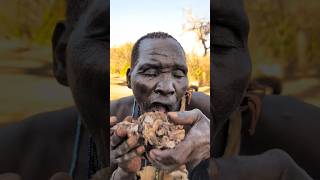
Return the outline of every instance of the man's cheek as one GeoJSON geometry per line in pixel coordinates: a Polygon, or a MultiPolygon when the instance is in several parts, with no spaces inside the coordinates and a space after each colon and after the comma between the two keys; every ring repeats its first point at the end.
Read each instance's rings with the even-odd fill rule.
{"type": "Polygon", "coordinates": [[[184,87],[188,87],[188,82],[189,84],[188,77],[184,77],[180,79],[177,79],[176,81],[179,85],[180,83],[180,86],[184,87]]]}
{"type": "Polygon", "coordinates": [[[98,55],[98,51],[95,56],[89,56],[82,52],[76,51],[78,50],[74,50],[70,52],[78,52],[77,54],[73,54],[69,56],[67,63],[68,77],[68,81],[70,81],[70,86],[72,90],[73,88],[73,93],[77,96],[75,100],[80,101],[78,100],[85,101],[81,103],[83,104],[87,101],[91,102],[95,102],[101,106],[106,101],[107,95],[106,89],[107,87],[107,73],[108,75],[107,67],[104,62],[103,57],[107,54],[101,53],[98,55]]]}
{"type": "Polygon", "coordinates": [[[182,98],[183,94],[184,96],[188,89],[188,80],[187,78],[183,78],[185,79],[178,80],[175,82],[175,86],[176,92],[178,99],[182,98]]]}
{"type": "Polygon", "coordinates": [[[141,95],[144,96],[150,94],[152,91],[151,86],[150,88],[152,82],[141,78],[138,78],[133,81],[132,80],[132,85],[134,93],[141,96],[141,95]]]}

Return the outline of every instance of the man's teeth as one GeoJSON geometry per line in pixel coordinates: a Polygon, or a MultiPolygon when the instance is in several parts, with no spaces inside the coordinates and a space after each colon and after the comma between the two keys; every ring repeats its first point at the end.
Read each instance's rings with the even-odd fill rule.
{"type": "Polygon", "coordinates": [[[157,111],[165,113],[166,112],[166,108],[162,106],[154,106],[156,107],[152,108],[152,111],[155,111],[153,112],[157,111]]]}

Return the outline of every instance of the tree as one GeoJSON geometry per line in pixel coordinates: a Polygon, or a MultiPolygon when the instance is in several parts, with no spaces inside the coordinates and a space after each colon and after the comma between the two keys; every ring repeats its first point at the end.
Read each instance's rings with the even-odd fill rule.
{"type": "Polygon", "coordinates": [[[204,52],[203,56],[206,56],[210,47],[207,43],[209,40],[210,42],[210,21],[203,18],[198,18],[194,16],[191,9],[187,9],[189,10],[185,10],[186,17],[187,23],[186,22],[183,26],[183,30],[186,31],[190,31],[195,33],[197,37],[197,40],[200,41],[204,49],[204,52]]]}
{"type": "Polygon", "coordinates": [[[133,43],[129,42],[126,43],[118,46],[111,47],[110,50],[110,69],[112,74],[116,74],[125,77],[127,69],[130,67],[131,57],[131,52],[133,47],[133,43]]]}

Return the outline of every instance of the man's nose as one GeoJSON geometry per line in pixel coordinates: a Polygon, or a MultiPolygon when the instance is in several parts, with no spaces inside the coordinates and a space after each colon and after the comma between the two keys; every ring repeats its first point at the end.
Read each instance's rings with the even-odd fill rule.
{"type": "Polygon", "coordinates": [[[160,94],[165,96],[172,95],[176,92],[175,91],[174,85],[172,81],[173,80],[163,80],[165,81],[160,81],[157,85],[155,91],[155,93],[160,94]]]}

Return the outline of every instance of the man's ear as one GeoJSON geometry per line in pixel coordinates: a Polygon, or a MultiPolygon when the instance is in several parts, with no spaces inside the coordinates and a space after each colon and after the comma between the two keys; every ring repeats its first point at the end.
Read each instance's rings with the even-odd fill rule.
{"type": "Polygon", "coordinates": [[[61,84],[65,86],[68,86],[67,76],[66,69],[66,53],[67,41],[65,35],[66,31],[66,27],[64,21],[61,21],[56,24],[52,37],[52,41],[53,59],[53,73],[57,81],[61,84]]]}
{"type": "Polygon", "coordinates": [[[129,67],[126,73],[127,85],[127,87],[131,89],[131,70],[129,67]]]}

